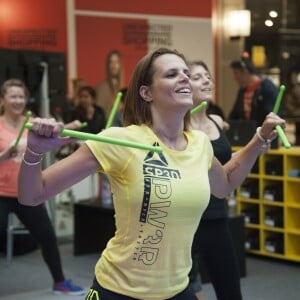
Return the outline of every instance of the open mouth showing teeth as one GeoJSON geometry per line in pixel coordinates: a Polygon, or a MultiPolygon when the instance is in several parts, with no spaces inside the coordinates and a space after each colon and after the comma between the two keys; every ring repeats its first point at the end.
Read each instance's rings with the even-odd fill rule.
{"type": "Polygon", "coordinates": [[[176,93],[189,94],[191,93],[191,90],[188,88],[182,88],[184,89],[180,89],[176,91],[176,93]]]}

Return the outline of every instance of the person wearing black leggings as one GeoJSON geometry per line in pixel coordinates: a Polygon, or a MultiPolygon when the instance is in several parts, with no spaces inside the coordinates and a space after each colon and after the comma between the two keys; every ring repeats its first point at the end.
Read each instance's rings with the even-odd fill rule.
{"type": "Polygon", "coordinates": [[[57,244],[55,233],[45,205],[40,205],[33,207],[23,206],[18,203],[17,198],[6,197],[0,196],[0,221],[1,245],[5,238],[8,214],[13,212],[30,232],[41,248],[42,255],[46,263],[55,282],[60,282],[65,280],[61,265],[61,260],[57,244]]]}
{"type": "Polygon", "coordinates": [[[79,286],[73,284],[71,280],[66,280],[63,273],[60,255],[54,230],[46,209],[44,205],[40,205],[32,207],[22,205],[18,203],[18,188],[17,183],[19,170],[26,147],[27,139],[27,130],[21,131],[22,125],[25,119],[24,113],[28,96],[28,91],[23,81],[16,79],[9,79],[2,84],[0,91],[0,103],[1,107],[0,118],[0,245],[5,245],[8,216],[10,212],[15,213],[26,227],[31,233],[41,247],[43,257],[49,269],[53,279],[53,292],[61,294],[80,295],[84,294],[85,290],[79,286]]]}
{"type": "MultiPolygon", "coordinates": [[[[199,259],[202,258],[216,294],[218,300],[241,300],[242,298],[240,283],[240,276],[236,253],[234,248],[230,231],[228,225],[227,208],[226,199],[220,199],[211,195],[209,203],[201,219],[194,237],[192,248],[192,256],[193,264],[189,275],[190,281],[190,286],[194,291],[197,296],[198,300],[204,299],[201,283],[201,278],[199,270],[199,259]]],[[[231,146],[224,132],[224,122],[221,116],[213,112],[208,113],[205,107],[192,117],[191,124],[193,129],[201,130],[207,134],[210,139],[215,155],[223,166],[232,156],[231,146]]],[[[213,93],[213,82],[209,71],[205,63],[201,61],[189,63],[193,94],[194,106],[204,101],[212,101],[213,93]]]]}

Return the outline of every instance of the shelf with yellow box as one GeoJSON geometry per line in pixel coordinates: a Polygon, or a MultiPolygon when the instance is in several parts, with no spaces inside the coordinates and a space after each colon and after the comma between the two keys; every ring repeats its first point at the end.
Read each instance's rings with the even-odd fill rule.
{"type": "MultiPolygon", "coordinates": [[[[236,189],[237,213],[244,216],[245,230],[245,247],[247,252],[255,254],[298,262],[300,262],[300,147],[294,147],[287,149],[279,147],[278,149],[272,149],[266,154],[260,156],[252,170],[243,183],[236,189]]],[[[233,151],[237,151],[241,148],[233,147],[233,151]]]]}

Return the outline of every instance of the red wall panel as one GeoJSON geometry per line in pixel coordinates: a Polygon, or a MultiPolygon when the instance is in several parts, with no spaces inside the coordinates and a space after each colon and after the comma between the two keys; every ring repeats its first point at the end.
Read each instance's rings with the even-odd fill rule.
{"type": "MultiPolygon", "coordinates": [[[[66,1],[67,0],[0,0],[0,47],[4,48],[61,52],[67,53],[66,1]]],[[[125,84],[129,80],[132,70],[138,59],[144,55],[147,51],[144,46],[139,49],[123,41],[121,35],[127,19],[115,18],[76,16],[77,58],[77,70],[78,76],[84,76],[92,85],[103,79],[105,58],[110,49],[116,48],[121,51],[126,62],[125,75],[125,84]]],[[[74,0],[76,9],[84,10],[159,15],[205,18],[211,19],[212,14],[212,0],[192,0],[183,2],[167,0],[162,1],[136,0],[74,0]]],[[[136,20],[131,19],[130,23],[146,24],[147,20],[140,19],[136,20]]]]}
{"type": "Polygon", "coordinates": [[[211,17],[212,9],[212,0],[195,0],[183,1],[165,0],[161,1],[155,0],[76,0],[76,9],[93,10],[103,11],[118,12],[128,13],[151,14],[159,15],[182,16],[209,18],[211,17]]]}
{"type": "MultiPolygon", "coordinates": [[[[122,52],[125,72],[125,84],[127,85],[134,67],[138,59],[147,53],[147,42],[144,49],[137,49],[124,43],[124,30],[125,24],[129,22],[139,24],[140,22],[147,25],[147,20],[138,19],[108,18],[101,16],[90,16],[78,15],[76,18],[76,26],[77,72],[78,76],[85,78],[89,84],[94,85],[99,81],[105,79],[105,62],[107,53],[114,48],[122,52]]],[[[193,0],[186,2],[182,2],[167,0],[162,1],[136,0],[75,0],[75,6],[76,10],[89,11],[94,11],[138,14],[147,15],[163,15],[187,17],[207,18],[210,19],[212,14],[212,0],[205,1],[193,0]]]]}
{"type": "Polygon", "coordinates": [[[44,1],[38,0],[0,0],[0,48],[26,49],[59,52],[66,52],[67,45],[66,18],[66,8],[65,1],[59,0],[44,1]]]}
{"type": "MultiPolygon", "coordinates": [[[[145,37],[139,36],[140,39],[144,41],[139,48],[136,47],[136,43],[132,44],[124,40],[124,31],[128,23],[133,24],[133,20],[122,19],[118,18],[88,17],[81,16],[76,18],[77,52],[77,71],[79,76],[85,78],[89,84],[94,86],[97,82],[105,79],[105,63],[108,52],[114,49],[119,50],[123,56],[124,65],[125,85],[130,78],[132,69],[133,69],[139,59],[147,53],[146,43],[147,39],[146,30],[145,32],[145,37]]],[[[147,25],[147,20],[134,20],[134,24],[141,26],[147,25]]]]}

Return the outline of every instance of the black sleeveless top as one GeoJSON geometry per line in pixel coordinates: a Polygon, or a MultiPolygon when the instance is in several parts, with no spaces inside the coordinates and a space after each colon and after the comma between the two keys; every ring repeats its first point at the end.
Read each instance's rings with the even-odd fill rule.
{"type": "MultiPolygon", "coordinates": [[[[229,142],[225,133],[212,118],[208,116],[211,121],[215,124],[220,134],[219,138],[215,140],[211,140],[211,142],[214,152],[215,157],[219,160],[222,165],[223,165],[231,159],[232,153],[231,146],[229,142]]],[[[227,199],[219,199],[212,195],[211,195],[209,203],[207,208],[204,212],[202,219],[214,219],[223,218],[227,217],[227,199]]]]}

